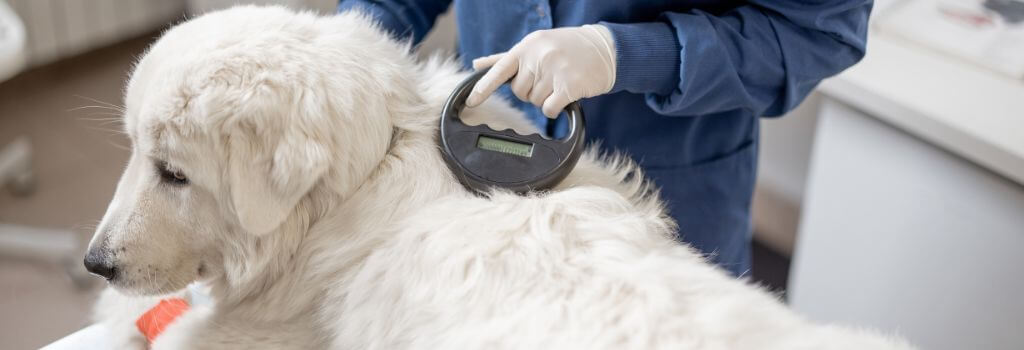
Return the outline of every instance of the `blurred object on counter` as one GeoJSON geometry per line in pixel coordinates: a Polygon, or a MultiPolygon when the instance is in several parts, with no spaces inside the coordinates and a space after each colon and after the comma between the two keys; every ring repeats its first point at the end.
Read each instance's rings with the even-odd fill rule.
{"type": "Polygon", "coordinates": [[[1019,79],[1024,79],[1024,0],[911,0],[896,5],[881,14],[877,20],[879,33],[905,39],[971,62],[1000,73],[1019,79]]]}

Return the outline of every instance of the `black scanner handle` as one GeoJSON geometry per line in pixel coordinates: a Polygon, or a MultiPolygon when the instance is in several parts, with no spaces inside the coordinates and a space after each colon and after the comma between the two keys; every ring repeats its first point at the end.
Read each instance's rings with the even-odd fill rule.
{"type": "MultiPolygon", "coordinates": [[[[444,106],[442,113],[442,118],[440,126],[443,133],[448,123],[461,123],[459,115],[464,108],[466,100],[479,80],[485,75],[490,68],[486,68],[475,72],[460,83],[449,97],[444,106]]],[[[569,120],[569,133],[564,137],[559,140],[563,143],[574,144],[582,141],[584,135],[585,123],[581,106],[577,101],[573,101],[564,108],[569,120]]]]}
{"type": "Polygon", "coordinates": [[[581,105],[574,100],[563,109],[569,119],[569,134],[559,139],[552,139],[538,134],[522,135],[510,129],[496,130],[484,124],[471,126],[463,123],[459,117],[465,106],[465,102],[476,84],[486,73],[488,68],[473,73],[459,84],[448,98],[442,110],[438,142],[441,147],[445,162],[464,186],[479,193],[484,193],[496,186],[519,193],[550,189],[562,181],[576,165],[582,153],[585,135],[585,121],[581,105]],[[507,140],[534,143],[533,154],[527,157],[514,155],[490,153],[478,150],[475,146],[476,139],[474,135],[485,135],[507,140]]]}

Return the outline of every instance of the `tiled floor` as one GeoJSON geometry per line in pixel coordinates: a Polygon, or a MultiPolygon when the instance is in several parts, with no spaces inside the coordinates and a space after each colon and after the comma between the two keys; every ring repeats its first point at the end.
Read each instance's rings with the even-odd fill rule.
{"type": "MultiPolygon", "coordinates": [[[[151,40],[147,36],[40,69],[33,70],[0,84],[0,145],[5,145],[20,135],[31,137],[38,188],[30,197],[16,197],[0,189],[0,222],[69,230],[86,241],[91,235],[93,227],[104,212],[128,155],[127,139],[117,133],[119,124],[105,119],[117,117],[108,109],[87,107],[109,103],[120,104],[122,85],[133,60],[151,40]]],[[[34,349],[85,325],[96,287],[80,290],[73,285],[62,267],[52,264],[0,256],[0,349],[34,349]]],[[[70,259],[80,260],[78,253],[70,259]]]]}

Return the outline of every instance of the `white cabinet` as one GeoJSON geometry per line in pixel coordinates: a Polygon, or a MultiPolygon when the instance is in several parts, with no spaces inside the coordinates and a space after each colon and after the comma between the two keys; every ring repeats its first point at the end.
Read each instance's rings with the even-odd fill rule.
{"type": "Polygon", "coordinates": [[[870,327],[902,333],[922,349],[1024,349],[1024,129],[1024,82],[1004,77],[880,36],[873,36],[864,61],[821,86],[822,99],[788,292],[791,306],[815,320],[870,327]]]}
{"type": "Polygon", "coordinates": [[[1024,348],[1024,265],[1024,187],[895,128],[875,118],[832,99],[825,99],[821,110],[798,243],[790,281],[789,298],[792,307],[816,320],[866,326],[902,333],[922,349],[974,349],[1007,350],[1024,348]]]}

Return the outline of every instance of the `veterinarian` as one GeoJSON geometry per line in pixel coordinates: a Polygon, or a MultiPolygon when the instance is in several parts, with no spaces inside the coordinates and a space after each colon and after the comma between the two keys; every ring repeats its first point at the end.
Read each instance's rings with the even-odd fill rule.
{"type": "MultiPolygon", "coordinates": [[[[466,67],[493,69],[480,81],[467,102],[471,106],[479,103],[497,89],[524,112],[554,135],[566,132],[565,118],[547,124],[566,104],[579,99],[587,117],[587,137],[609,150],[625,151],[640,163],[648,176],[657,184],[683,239],[705,253],[716,263],[738,276],[747,272],[750,264],[750,204],[756,176],[760,116],[780,116],[798,105],[819,81],[852,65],[864,55],[870,0],[634,1],[608,0],[523,0],[455,1],[460,56],[466,67]],[[510,85],[499,86],[511,78],[510,85]]],[[[372,15],[396,37],[418,43],[429,32],[437,17],[448,9],[451,0],[343,0],[338,11],[359,9],[372,15]]]]}

